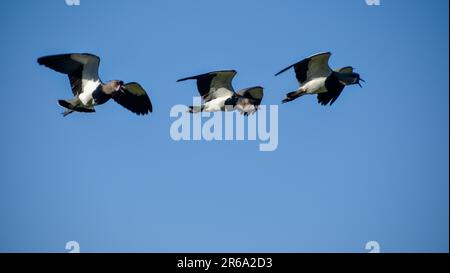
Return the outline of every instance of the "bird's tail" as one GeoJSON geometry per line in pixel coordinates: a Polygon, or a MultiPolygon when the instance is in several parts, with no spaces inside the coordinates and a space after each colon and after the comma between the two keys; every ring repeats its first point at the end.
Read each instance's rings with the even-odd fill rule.
{"type": "Polygon", "coordinates": [[[69,109],[73,109],[75,106],[75,100],[58,100],[58,104],[63,107],[69,109]]]}
{"type": "Polygon", "coordinates": [[[204,105],[200,106],[189,106],[188,112],[191,113],[195,113],[202,112],[204,108],[204,105]]]}
{"type": "Polygon", "coordinates": [[[304,94],[304,92],[299,90],[298,90],[291,92],[287,93],[285,99],[282,100],[282,103],[286,103],[294,100],[298,98],[304,94]]]}
{"type": "Polygon", "coordinates": [[[67,110],[62,113],[64,117],[74,112],[95,112],[95,109],[92,107],[86,107],[81,104],[78,98],[74,98],[71,100],[58,100],[58,104],[63,107],[67,110]]]}

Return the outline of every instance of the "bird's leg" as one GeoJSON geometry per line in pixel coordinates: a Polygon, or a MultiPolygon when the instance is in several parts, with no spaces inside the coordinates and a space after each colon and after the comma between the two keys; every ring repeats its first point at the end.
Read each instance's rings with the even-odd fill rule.
{"type": "Polygon", "coordinates": [[[63,117],[65,117],[70,114],[74,112],[74,110],[67,110],[62,113],[63,117]]]}
{"type": "Polygon", "coordinates": [[[290,92],[286,94],[286,98],[282,101],[282,103],[286,103],[287,102],[292,101],[306,94],[306,90],[302,88],[299,88],[298,90],[291,92],[290,92]]]}
{"type": "Polygon", "coordinates": [[[297,97],[298,98],[306,94],[307,92],[307,90],[300,89],[297,97]]]}
{"type": "Polygon", "coordinates": [[[189,106],[189,108],[187,112],[190,113],[195,113],[202,112],[204,109],[204,105],[200,105],[202,106],[189,106]]]}

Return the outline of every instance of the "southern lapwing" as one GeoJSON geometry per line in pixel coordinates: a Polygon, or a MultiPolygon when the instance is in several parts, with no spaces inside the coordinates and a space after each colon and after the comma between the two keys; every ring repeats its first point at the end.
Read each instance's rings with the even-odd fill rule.
{"type": "Polygon", "coordinates": [[[209,112],[238,110],[242,114],[247,115],[255,113],[257,111],[263,97],[263,87],[257,86],[243,89],[236,93],[232,86],[232,80],[237,72],[234,70],[221,70],[190,77],[179,79],[177,82],[188,80],[196,80],[197,84],[197,88],[203,100],[203,104],[200,106],[190,106],[188,111],[191,113],[202,112],[209,112]]]}
{"type": "Polygon", "coordinates": [[[331,54],[330,51],[313,55],[282,70],[274,75],[276,76],[293,67],[300,86],[297,90],[286,94],[286,98],[281,102],[285,103],[296,99],[306,94],[317,94],[319,104],[326,105],[329,103],[331,105],[335,102],[346,85],[358,84],[361,87],[360,81],[365,82],[361,79],[359,74],[353,72],[353,68],[349,66],[341,68],[335,71],[330,68],[328,62],[331,54]]]}
{"type": "Polygon", "coordinates": [[[105,103],[111,98],[124,107],[137,115],[144,115],[152,111],[152,104],[145,90],[138,83],[134,82],[124,84],[121,80],[113,80],[107,83],[103,83],[100,79],[98,73],[100,58],[94,55],[85,53],[81,54],[74,54],[66,54],[47,56],[38,59],[38,63],[54,70],[68,75],[74,97],[72,100],[58,100],[59,105],[65,108],[64,116],[74,112],[95,112],[94,106],[100,105],[105,103]]]}

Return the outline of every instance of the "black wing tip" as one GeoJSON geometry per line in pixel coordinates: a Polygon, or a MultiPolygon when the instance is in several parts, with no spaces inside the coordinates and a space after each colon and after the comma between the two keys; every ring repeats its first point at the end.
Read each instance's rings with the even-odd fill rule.
{"type": "Polygon", "coordinates": [[[330,99],[332,100],[324,100],[318,99],[317,103],[318,101],[318,105],[319,104],[323,106],[329,106],[329,107],[333,105],[336,100],[330,99]]]}
{"type": "Polygon", "coordinates": [[[209,75],[209,73],[205,73],[207,74],[202,74],[194,76],[190,76],[188,77],[182,78],[176,81],[176,82],[180,82],[188,80],[196,80],[201,78],[207,75],[209,75]]]}
{"type": "Polygon", "coordinates": [[[218,70],[205,73],[197,75],[184,78],[178,80],[175,82],[179,82],[189,80],[196,80],[201,79],[207,77],[212,77],[210,76],[215,74],[222,73],[232,73],[237,74],[237,71],[232,69],[228,69],[230,70],[218,70]]]}
{"type": "Polygon", "coordinates": [[[150,115],[148,114],[152,112],[146,111],[148,112],[141,112],[135,113],[139,116],[145,116],[150,115]]]}
{"type": "Polygon", "coordinates": [[[37,63],[40,65],[44,65],[44,61],[45,57],[40,57],[37,59],[37,63]]]}
{"type": "Polygon", "coordinates": [[[143,111],[146,112],[142,115],[146,115],[153,112],[153,106],[149,97],[148,96],[147,94],[146,102],[147,106],[146,104],[146,109],[143,111]]]}
{"type": "Polygon", "coordinates": [[[274,75],[277,76],[288,70],[293,67],[294,67],[295,64],[291,65],[283,69],[274,75]]]}
{"type": "Polygon", "coordinates": [[[329,101],[325,101],[320,98],[318,98],[317,103],[324,106],[328,104],[329,101]]]}
{"type": "Polygon", "coordinates": [[[195,79],[192,77],[186,77],[188,78],[183,78],[176,81],[176,82],[180,82],[192,79],[195,79]]]}
{"type": "Polygon", "coordinates": [[[57,55],[49,55],[43,56],[38,58],[37,61],[39,65],[46,65],[50,62],[56,58],[61,57],[69,54],[59,54],[57,55]]]}
{"type": "Polygon", "coordinates": [[[274,76],[277,76],[283,73],[285,70],[284,69],[281,71],[277,72],[274,76]]]}
{"type": "Polygon", "coordinates": [[[55,54],[42,56],[38,58],[38,62],[42,60],[50,59],[55,58],[66,56],[69,56],[75,53],[63,53],[61,54],[55,54]]]}
{"type": "Polygon", "coordinates": [[[148,115],[153,112],[153,109],[150,107],[149,109],[134,111],[130,110],[130,109],[127,109],[134,113],[135,114],[139,116],[142,116],[140,115],[144,116],[148,115]]]}

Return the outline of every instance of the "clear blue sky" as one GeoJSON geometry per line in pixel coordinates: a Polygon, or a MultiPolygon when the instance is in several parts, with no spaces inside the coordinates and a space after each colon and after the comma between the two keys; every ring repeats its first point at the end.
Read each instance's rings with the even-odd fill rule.
{"type": "Polygon", "coordinates": [[[172,252],[363,252],[367,241],[378,240],[382,252],[447,252],[449,247],[449,62],[448,1],[382,1],[379,7],[367,6],[364,0],[214,1],[132,1],[82,0],[79,7],[68,7],[63,0],[48,1],[0,1],[1,62],[0,123],[0,251],[36,251],[63,252],[66,241],[78,240],[82,252],[112,251],[172,252]],[[176,104],[189,104],[196,92],[194,83],[175,83],[179,78],[218,69],[237,69],[234,87],[265,86],[264,104],[278,104],[286,92],[296,88],[297,84],[292,71],[277,77],[272,76],[281,68],[319,51],[333,52],[330,64],[334,67],[353,65],[366,81],[363,90],[356,86],[348,87],[332,107],[318,106],[315,97],[307,96],[279,107],[279,146],[275,152],[258,152],[258,143],[250,141],[209,142],[205,141],[175,142],[170,138],[170,108],[176,104]],[[139,118],[113,102],[97,108],[96,114],[75,114],[63,119],[57,99],[72,97],[66,76],[37,65],[38,56],[68,52],[89,52],[101,56],[100,76],[105,80],[139,81],[148,91],[154,105],[154,114],[139,118]]]}

